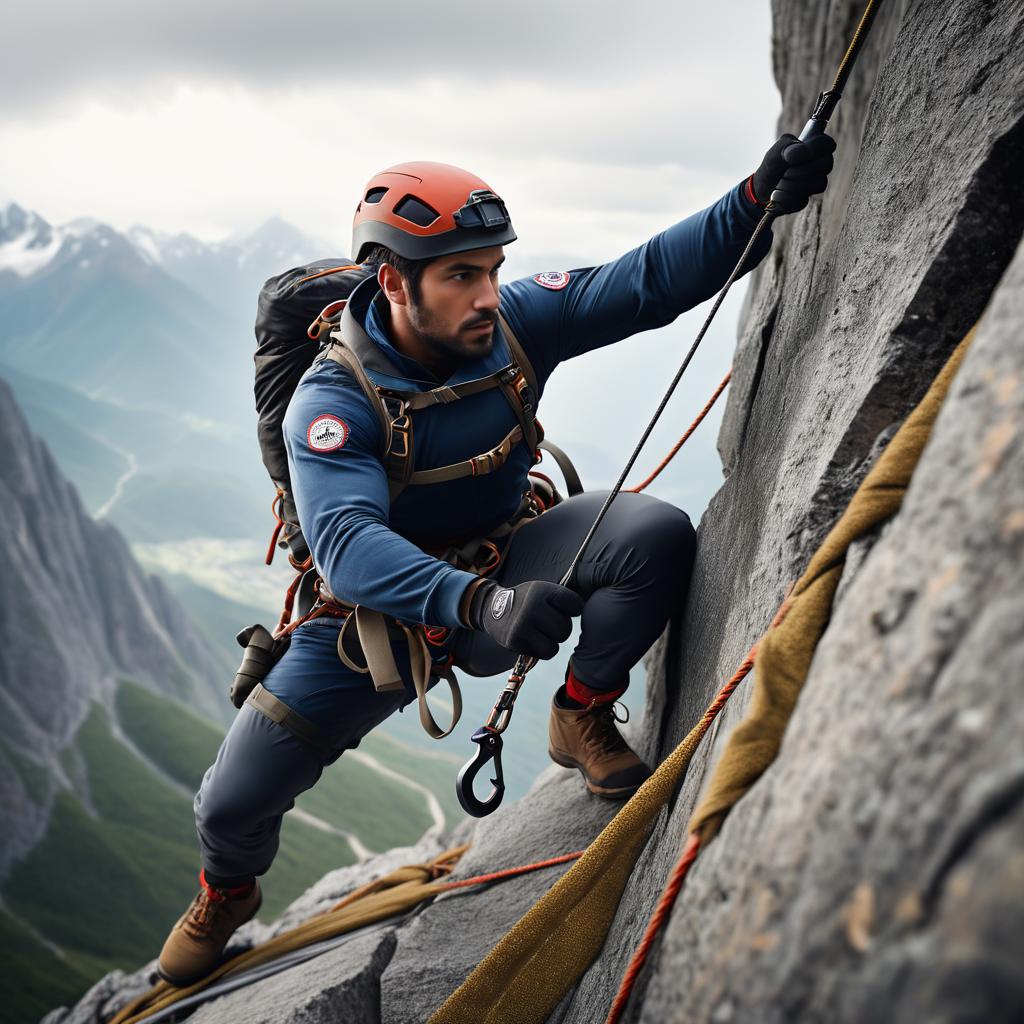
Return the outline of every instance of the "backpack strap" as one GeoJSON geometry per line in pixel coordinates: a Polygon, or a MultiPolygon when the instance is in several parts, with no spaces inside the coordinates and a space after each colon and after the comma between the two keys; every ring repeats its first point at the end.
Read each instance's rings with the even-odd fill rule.
{"type": "Polygon", "coordinates": [[[393,503],[408,485],[425,485],[445,482],[463,477],[489,474],[504,465],[516,444],[524,441],[531,452],[537,452],[543,437],[543,430],[536,418],[537,382],[532,366],[506,320],[498,314],[501,327],[514,362],[492,374],[455,385],[446,385],[423,392],[408,392],[374,385],[346,334],[356,331],[355,343],[362,341],[358,323],[346,307],[322,355],[342,365],[355,379],[377,415],[384,437],[382,457],[389,480],[389,498],[393,503]],[[414,471],[412,422],[409,414],[416,410],[449,403],[494,388],[500,388],[519,422],[494,448],[461,462],[426,470],[414,471]]]}
{"type": "Polygon", "coordinates": [[[513,359],[513,365],[518,371],[515,377],[503,388],[520,422],[525,440],[532,453],[536,452],[543,438],[543,429],[536,417],[536,411],[539,398],[539,389],[536,375],[526,354],[506,319],[499,312],[498,319],[513,359]]]}
{"type": "Polygon", "coordinates": [[[370,380],[359,361],[340,338],[334,335],[323,352],[323,358],[330,359],[343,366],[351,375],[359,385],[374,411],[382,428],[384,439],[384,452],[390,450],[392,439],[392,420],[376,387],[370,380]]]}
{"type": "Polygon", "coordinates": [[[377,416],[384,438],[381,456],[387,473],[389,484],[389,499],[393,502],[409,483],[412,475],[412,424],[405,403],[400,400],[396,415],[391,414],[381,390],[370,380],[359,360],[338,334],[334,332],[323,354],[323,358],[333,360],[347,369],[359,385],[377,416]]]}

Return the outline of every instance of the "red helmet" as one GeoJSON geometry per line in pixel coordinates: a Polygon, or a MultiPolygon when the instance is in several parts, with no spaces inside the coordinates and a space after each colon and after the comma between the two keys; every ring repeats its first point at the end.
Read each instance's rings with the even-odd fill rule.
{"type": "Polygon", "coordinates": [[[462,169],[442,163],[421,161],[400,164],[379,173],[370,180],[356,209],[353,224],[353,257],[361,263],[374,245],[384,245],[406,259],[419,260],[469,250],[507,244],[517,239],[504,203],[482,180],[462,169]]]}

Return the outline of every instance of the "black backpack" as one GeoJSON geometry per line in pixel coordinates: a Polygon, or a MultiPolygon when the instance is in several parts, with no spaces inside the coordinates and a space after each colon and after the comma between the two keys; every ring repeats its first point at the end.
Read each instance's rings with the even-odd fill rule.
{"type": "Polygon", "coordinates": [[[288,547],[293,566],[305,563],[310,554],[300,529],[292,496],[282,426],[288,404],[301,376],[313,363],[320,350],[319,334],[326,319],[338,311],[339,306],[372,271],[343,258],[320,260],[285,272],[268,280],[260,291],[255,328],[257,346],[255,354],[255,399],[258,416],[258,438],[264,464],[277,490],[274,507],[277,523],[266,557],[267,565],[272,561],[275,546],[288,547]]]}

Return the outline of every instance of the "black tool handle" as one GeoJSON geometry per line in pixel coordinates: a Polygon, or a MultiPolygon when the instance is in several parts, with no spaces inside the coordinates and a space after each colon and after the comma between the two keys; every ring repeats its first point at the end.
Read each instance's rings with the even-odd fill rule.
{"type": "MultiPolygon", "coordinates": [[[[823,134],[830,118],[841,96],[835,91],[820,93],[815,108],[798,137],[800,141],[806,142],[815,137],[823,134]]],[[[771,202],[783,199],[782,193],[777,189],[772,192],[771,202]]]]}

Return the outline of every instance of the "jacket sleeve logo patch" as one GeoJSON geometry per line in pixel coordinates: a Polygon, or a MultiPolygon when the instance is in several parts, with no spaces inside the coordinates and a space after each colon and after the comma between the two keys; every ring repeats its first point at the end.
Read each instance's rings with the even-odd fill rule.
{"type": "Polygon", "coordinates": [[[560,290],[566,287],[570,279],[570,273],[562,271],[551,271],[538,274],[534,276],[533,280],[543,287],[552,290],[560,290]]]}
{"type": "Polygon", "coordinates": [[[307,431],[307,438],[310,449],[320,452],[329,452],[343,447],[349,437],[350,429],[346,423],[337,417],[329,414],[324,414],[315,418],[310,424],[307,431]]]}

